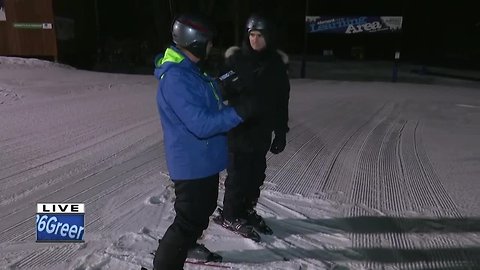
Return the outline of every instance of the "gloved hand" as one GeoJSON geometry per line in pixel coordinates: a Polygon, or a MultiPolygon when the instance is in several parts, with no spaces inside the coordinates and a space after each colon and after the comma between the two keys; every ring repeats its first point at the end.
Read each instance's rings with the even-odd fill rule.
{"type": "Polygon", "coordinates": [[[282,152],[285,149],[286,145],[286,134],[284,133],[275,133],[275,136],[270,148],[270,152],[271,152],[274,154],[278,154],[282,152]]]}
{"type": "Polygon", "coordinates": [[[232,70],[231,70],[218,77],[219,85],[221,86],[224,96],[229,96],[241,93],[245,87],[238,76],[239,75],[232,70]]]}
{"type": "Polygon", "coordinates": [[[243,96],[240,96],[236,103],[232,105],[237,113],[244,121],[253,116],[254,116],[257,111],[258,106],[258,102],[257,102],[255,97],[242,95],[243,96]]]}

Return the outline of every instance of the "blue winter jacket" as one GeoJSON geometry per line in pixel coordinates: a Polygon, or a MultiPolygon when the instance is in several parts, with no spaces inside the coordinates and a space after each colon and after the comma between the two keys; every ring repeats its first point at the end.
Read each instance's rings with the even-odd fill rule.
{"type": "Polygon", "coordinates": [[[157,103],[163,131],[167,165],[172,180],[191,180],[210,176],[225,169],[227,165],[228,158],[226,132],[241,123],[242,119],[233,108],[223,105],[219,92],[215,87],[215,83],[212,78],[202,74],[199,67],[174,46],[166,50],[164,55],[158,57],[155,61],[155,76],[159,81],[157,96],[157,103]]]}

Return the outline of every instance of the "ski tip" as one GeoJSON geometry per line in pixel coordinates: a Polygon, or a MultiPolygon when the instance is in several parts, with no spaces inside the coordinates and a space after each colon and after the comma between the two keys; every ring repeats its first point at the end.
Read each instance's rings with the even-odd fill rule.
{"type": "Polygon", "coordinates": [[[197,265],[209,267],[213,268],[224,269],[231,269],[233,268],[229,266],[221,263],[222,262],[201,262],[187,259],[185,262],[187,264],[197,265]]]}

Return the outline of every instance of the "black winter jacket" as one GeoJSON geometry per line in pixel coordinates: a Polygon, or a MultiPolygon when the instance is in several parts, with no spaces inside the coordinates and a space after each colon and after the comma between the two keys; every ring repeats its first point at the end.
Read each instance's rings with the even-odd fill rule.
{"type": "Polygon", "coordinates": [[[250,152],[255,150],[266,151],[270,147],[272,131],[276,134],[284,134],[288,132],[288,108],[290,87],[288,75],[288,57],[283,52],[275,50],[266,50],[259,53],[247,48],[231,47],[225,52],[226,64],[226,68],[235,71],[239,78],[242,89],[238,90],[227,89],[229,104],[234,105],[241,99],[241,95],[247,95],[254,96],[257,101],[257,108],[255,116],[249,119],[232,130],[228,134],[228,138],[230,151],[250,152]]]}

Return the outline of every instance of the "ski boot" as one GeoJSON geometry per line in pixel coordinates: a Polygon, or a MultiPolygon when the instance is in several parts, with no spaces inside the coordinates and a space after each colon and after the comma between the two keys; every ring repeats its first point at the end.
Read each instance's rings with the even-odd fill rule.
{"type": "Polygon", "coordinates": [[[201,263],[210,262],[222,262],[222,256],[216,253],[212,252],[202,244],[196,243],[193,247],[188,250],[187,258],[197,262],[203,262],[201,263]]]}
{"type": "Polygon", "coordinates": [[[253,241],[258,242],[262,239],[261,238],[259,234],[253,229],[253,227],[247,224],[247,220],[243,219],[236,219],[232,221],[227,220],[223,216],[223,211],[220,209],[218,209],[218,215],[213,218],[213,221],[217,224],[229,230],[246,238],[252,239],[253,241]]]}
{"type": "Polygon", "coordinates": [[[254,209],[251,209],[247,211],[247,224],[251,226],[260,233],[268,235],[272,235],[273,234],[273,230],[266,224],[263,218],[259,215],[257,213],[254,209]]]}

